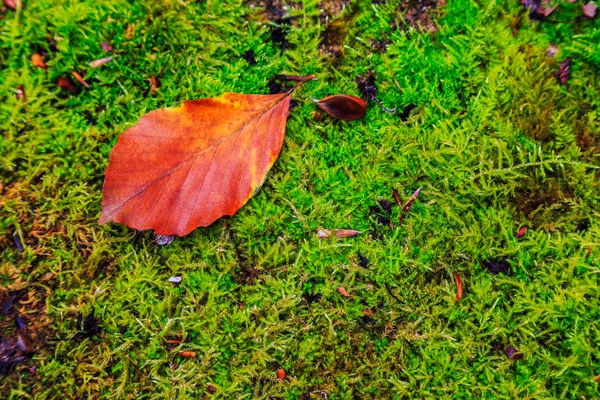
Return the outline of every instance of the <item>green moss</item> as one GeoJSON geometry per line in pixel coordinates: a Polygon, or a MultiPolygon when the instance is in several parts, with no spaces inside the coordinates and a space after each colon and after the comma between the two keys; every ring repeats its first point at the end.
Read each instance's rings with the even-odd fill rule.
{"type": "MultiPolygon", "coordinates": [[[[257,2],[107,1],[26,1],[26,10],[5,12],[0,18],[0,227],[2,300],[16,292],[18,309],[34,333],[37,354],[0,382],[1,398],[204,398],[209,383],[217,389],[214,398],[321,398],[325,392],[331,398],[595,398],[598,390],[599,358],[600,129],[599,124],[600,31],[597,20],[560,23],[532,22],[517,1],[491,3],[454,0],[432,12],[439,31],[427,34],[402,21],[398,0],[375,4],[355,1],[339,13],[321,13],[317,0],[289,3],[288,50],[270,41],[272,25],[257,2]],[[320,80],[304,84],[293,96],[298,104],[290,114],[284,148],[260,192],[236,215],[162,247],[120,225],[98,226],[103,176],[109,153],[119,134],[153,109],[226,92],[267,93],[269,79],[278,74],[315,74],[320,80]],[[376,75],[379,101],[388,106],[416,106],[404,122],[371,103],[364,119],[349,122],[313,118],[315,107],[311,99],[337,93],[359,94],[354,79],[372,70],[376,75]],[[377,224],[373,209],[382,198],[393,202],[392,187],[406,200],[419,186],[423,191],[402,225],[398,206],[392,210],[393,228],[377,224]],[[94,310],[101,323],[102,334],[82,340],[59,340],[75,333],[77,316],[94,310]],[[92,88],[72,95],[58,89],[56,78],[83,71],[92,88]],[[316,228],[353,228],[365,232],[356,238],[318,240],[316,228]],[[570,87],[560,86],[553,74],[565,57],[573,57],[570,87]],[[511,266],[509,275],[492,275],[482,262],[501,258],[511,266]],[[330,54],[326,48],[331,26],[343,26],[342,45],[330,54]],[[114,61],[92,70],[88,62],[109,55],[99,45],[105,40],[113,46],[114,61]],[[29,57],[36,52],[44,54],[48,71],[32,67],[29,57]],[[511,344],[526,356],[510,361],[503,350],[511,344]],[[464,296],[456,302],[455,272],[462,277],[464,296]],[[149,78],[162,73],[160,90],[151,93],[149,78]],[[373,40],[390,41],[385,54],[376,51],[373,40]],[[560,49],[554,58],[544,56],[550,42],[560,49]],[[184,282],[174,288],[167,278],[181,273],[184,282]],[[251,66],[241,55],[252,49],[257,63],[251,66]],[[13,92],[22,84],[27,101],[18,100],[13,92]],[[523,239],[513,236],[521,225],[529,227],[523,239]],[[286,369],[286,381],[278,382],[276,368],[286,369]],[[370,259],[367,269],[360,267],[359,254],[370,259]],[[196,358],[180,357],[179,351],[196,351],[196,358]],[[25,249],[17,251],[12,235],[19,237],[25,249]],[[342,285],[352,296],[344,297],[337,290],[342,285]],[[181,336],[181,345],[166,342],[181,336]]],[[[564,2],[550,19],[572,21],[579,15],[581,4],[564,2]]],[[[11,316],[0,316],[2,336],[15,338],[11,316]]]]}

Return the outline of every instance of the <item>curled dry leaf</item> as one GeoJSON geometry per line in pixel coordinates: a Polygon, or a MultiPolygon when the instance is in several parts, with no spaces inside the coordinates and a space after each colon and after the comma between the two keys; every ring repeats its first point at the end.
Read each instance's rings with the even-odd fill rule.
{"type": "Polygon", "coordinates": [[[459,301],[462,297],[463,293],[463,286],[462,281],[459,274],[458,273],[454,273],[454,277],[457,285],[457,294],[455,298],[455,301],[459,301]]]}
{"type": "Polygon", "coordinates": [[[73,70],[72,74],[76,80],[84,86],[89,89],[90,88],[89,85],[78,72],[74,71],[73,70]]]}
{"type": "Polygon", "coordinates": [[[351,296],[348,292],[344,287],[341,286],[337,289],[339,293],[346,297],[351,297],[351,296]]]}
{"type": "Polygon", "coordinates": [[[284,369],[280,368],[278,370],[277,368],[276,374],[277,378],[281,381],[283,381],[285,379],[286,375],[286,371],[284,369]]]}
{"type": "Polygon", "coordinates": [[[93,68],[97,68],[103,65],[112,61],[113,60],[113,56],[108,56],[110,57],[101,58],[93,61],[89,63],[90,67],[93,68]]]}
{"type": "Polygon", "coordinates": [[[366,112],[366,104],[365,100],[354,96],[343,94],[328,96],[319,100],[313,99],[316,103],[318,107],[333,117],[336,118],[347,121],[356,120],[362,118],[366,112]]]}
{"type": "Polygon", "coordinates": [[[47,66],[44,61],[42,56],[40,54],[36,53],[34,53],[31,57],[31,59],[33,66],[38,68],[42,68],[46,69],[48,67],[47,66]]]}
{"type": "Polygon", "coordinates": [[[197,353],[193,351],[184,351],[177,353],[182,357],[193,358],[197,356],[197,353]]]}
{"type": "Polygon", "coordinates": [[[519,230],[515,233],[515,237],[517,238],[521,238],[525,235],[527,231],[527,227],[523,226],[524,227],[520,227],[519,230]]]}
{"type": "Polygon", "coordinates": [[[583,15],[587,18],[591,19],[595,18],[597,11],[598,5],[592,1],[582,5],[583,11],[583,15]]]}
{"type": "Polygon", "coordinates": [[[122,134],[111,152],[103,189],[102,212],[99,223],[114,221],[139,230],[152,229],[159,235],[185,236],[198,226],[208,226],[223,215],[232,215],[248,201],[265,180],[266,175],[278,156],[282,146],[292,91],[283,94],[269,95],[251,95],[228,93],[216,98],[187,101],[178,107],[155,110],[143,116],[137,124],[122,134]]]}

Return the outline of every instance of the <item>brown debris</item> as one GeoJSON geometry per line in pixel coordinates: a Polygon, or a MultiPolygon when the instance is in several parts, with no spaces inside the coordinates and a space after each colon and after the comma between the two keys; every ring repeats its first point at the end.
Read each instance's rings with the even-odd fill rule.
{"type": "Polygon", "coordinates": [[[101,46],[102,50],[109,52],[113,51],[115,49],[108,43],[110,42],[105,41],[101,43],[101,46]]]}
{"type": "Polygon", "coordinates": [[[26,96],[25,91],[22,85],[18,85],[16,90],[15,93],[18,100],[26,101],[26,96]]]}
{"type": "Polygon", "coordinates": [[[458,273],[454,273],[454,277],[457,285],[457,294],[455,298],[455,301],[459,301],[462,297],[463,293],[463,287],[462,280],[459,274],[458,273]]]}
{"type": "Polygon", "coordinates": [[[515,237],[517,238],[521,238],[525,235],[527,231],[527,227],[524,226],[519,228],[518,232],[515,233],[515,237]]]}
{"type": "Polygon", "coordinates": [[[518,360],[523,358],[524,354],[519,352],[516,348],[511,345],[510,344],[504,351],[508,358],[512,360],[518,360]]]}
{"type": "Polygon", "coordinates": [[[570,65],[573,59],[569,57],[562,61],[558,69],[555,74],[560,84],[567,86],[568,86],[568,81],[570,77],[571,71],[570,65]]]}
{"type": "MultiPolygon", "coordinates": [[[[434,20],[436,8],[446,5],[446,0],[403,0],[396,10],[403,15],[404,22],[412,28],[423,32],[434,33],[438,31],[438,28],[434,20]]],[[[393,24],[397,26],[403,23],[401,21],[397,24],[393,24]]]]}
{"type": "Polygon", "coordinates": [[[193,351],[183,351],[178,353],[181,357],[192,358],[193,358],[197,357],[197,353],[193,351]]]}
{"type": "Polygon", "coordinates": [[[339,238],[347,238],[356,236],[362,233],[362,232],[354,230],[344,229],[335,229],[331,230],[320,228],[318,228],[316,232],[318,238],[321,239],[329,237],[333,234],[335,236],[339,238]]]}
{"type": "Polygon", "coordinates": [[[341,286],[337,289],[339,293],[346,297],[350,298],[351,296],[348,292],[344,287],[341,286]]]}
{"type": "Polygon", "coordinates": [[[278,370],[277,368],[276,375],[278,380],[283,381],[285,379],[286,375],[286,371],[284,369],[280,368],[278,370]]]}
{"type": "Polygon", "coordinates": [[[60,88],[73,94],[76,94],[77,92],[70,79],[66,77],[62,76],[57,79],[57,84],[60,88]]]}

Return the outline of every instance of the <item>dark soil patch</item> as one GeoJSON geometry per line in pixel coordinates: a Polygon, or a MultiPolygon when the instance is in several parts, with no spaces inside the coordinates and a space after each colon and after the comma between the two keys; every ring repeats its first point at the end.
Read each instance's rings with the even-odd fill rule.
{"type": "Polygon", "coordinates": [[[438,28],[435,22],[435,11],[446,4],[446,0],[403,0],[397,8],[396,11],[402,15],[403,19],[395,22],[397,28],[404,30],[406,25],[410,26],[412,28],[420,31],[432,33],[437,32],[438,28]]]}

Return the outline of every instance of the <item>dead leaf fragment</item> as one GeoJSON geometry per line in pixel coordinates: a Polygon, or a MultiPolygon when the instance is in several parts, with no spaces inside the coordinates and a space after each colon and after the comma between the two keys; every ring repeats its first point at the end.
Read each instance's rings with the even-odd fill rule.
{"type": "Polygon", "coordinates": [[[348,292],[344,287],[341,286],[337,289],[339,293],[346,297],[351,297],[351,296],[348,292]]]}
{"type": "Polygon", "coordinates": [[[521,227],[520,227],[518,231],[515,233],[515,237],[517,238],[521,238],[525,235],[527,231],[527,227],[525,226],[521,227]]]}
{"type": "Polygon", "coordinates": [[[110,57],[101,58],[93,61],[89,63],[90,67],[93,68],[97,68],[103,65],[112,61],[113,60],[113,56],[108,56],[110,57]]]}
{"type": "Polygon", "coordinates": [[[152,93],[156,93],[158,89],[161,85],[159,80],[153,74],[149,79],[149,80],[151,84],[150,90],[152,93]]]}
{"type": "Polygon", "coordinates": [[[16,96],[18,100],[26,101],[26,96],[25,91],[22,85],[18,85],[16,90],[15,91],[16,96]]]}
{"type": "Polygon", "coordinates": [[[90,88],[89,85],[78,72],[74,71],[73,70],[72,74],[76,80],[84,86],[89,89],[90,88]]]}
{"type": "Polygon", "coordinates": [[[547,48],[545,53],[546,57],[553,57],[557,54],[559,50],[557,46],[555,44],[551,43],[550,43],[547,48]]]}
{"type": "Polygon", "coordinates": [[[40,54],[36,53],[35,53],[31,56],[31,60],[34,67],[40,68],[47,69],[47,66],[44,61],[42,56],[40,54]]]}
{"type": "Polygon", "coordinates": [[[280,368],[276,371],[277,380],[278,378],[281,382],[282,381],[285,379],[286,375],[286,371],[284,369],[280,368]]]}
{"type": "Polygon", "coordinates": [[[338,229],[328,230],[330,229],[317,228],[316,233],[318,238],[322,239],[333,235],[339,238],[347,238],[356,236],[362,233],[362,232],[354,230],[344,229],[338,229]]]}
{"type": "Polygon", "coordinates": [[[158,109],[143,116],[138,123],[121,135],[111,153],[105,176],[100,224],[117,222],[139,230],[152,229],[159,235],[171,235],[184,236],[197,227],[209,225],[222,216],[235,214],[252,196],[256,189],[260,187],[281,150],[292,92],[274,95],[252,95],[227,93],[219,97],[188,101],[176,108],[158,109]]]}
{"type": "Polygon", "coordinates": [[[177,353],[182,357],[192,358],[197,357],[197,353],[193,351],[184,351],[177,353]]]}
{"type": "Polygon", "coordinates": [[[77,92],[70,79],[66,77],[62,76],[57,79],[57,84],[60,88],[73,94],[76,94],[77,92]]]}
{"type": "Polygon", "coordinates": [[[598,5],[594,2],[590,2],[582,5],[584,17],[591,19],[595,18],[597,11],[598,5]]]}
{"type": "Polygon", "coordinates": [[[566,58],[566,59],[562,61],[558,69],[555,74],[559,82],[563,85],[567,85],[570,77],[571,70],[570,65],[572,61],[572,58],[566,58]]]}
{"type": "Polygon", "coordinates": [[[462,281],[459,274],[458,273],[454,273],[454,277],[457,285],[457,294],[455,298],[455,301],[459,301],[462,297],[463,293],[463,288],[462,281]]]}
{"type": "Polygon", "coordinates": [[[105,41],[101,43],[101,47],[103,51],[105,51],[110,52],[114,50],[112,46],[106,41],[105,41]]]}
{"type": "Polygon", "coordinates": [[[366,101],[355,96],[343,94],[328,96],[319,100],[313,99],[316,103],[318,107],[333,117],[336,118],[347,121],[356,120],[362,118],[366,112],[366,101]]]}
{"type": "Polygon", "coordinates": [[[4,4],[9,8],[13,10],[15,10],[18,8],[25,9],[25,6],[21,0],[4,0],[4,4]]]}
{"type": "Polygon", "coordinates": [[[172,276],[167,280],[173,284],[173,286],[176,286],[182,282],[182,276],[172,276]]]}
{"type": "Polygon", "coordinates": [[[511,345],[504,350],[504,351],[508,358],[512,360],[518,360],[523,358],[524,354],[519,352],[516,348],[511,345]]]}

